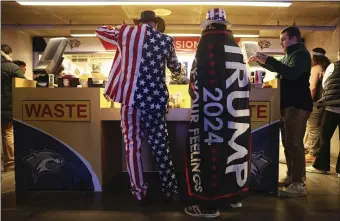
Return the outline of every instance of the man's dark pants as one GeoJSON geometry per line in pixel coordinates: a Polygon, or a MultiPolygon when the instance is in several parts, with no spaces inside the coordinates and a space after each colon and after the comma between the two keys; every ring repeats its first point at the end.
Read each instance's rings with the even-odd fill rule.
{"type": "Polygon", "coordinates": [[[281,121],[282,125],[281,129],[282,141],[286,158],[287,164],[287,176],[291,176],[292,182],[304,182],[305,178],[305,156],[303,140],[305,134],[307,121],[310,115],[310,112],[305,110],[294,108],[296,107],[290,107],[281,110],[281,121]]]}

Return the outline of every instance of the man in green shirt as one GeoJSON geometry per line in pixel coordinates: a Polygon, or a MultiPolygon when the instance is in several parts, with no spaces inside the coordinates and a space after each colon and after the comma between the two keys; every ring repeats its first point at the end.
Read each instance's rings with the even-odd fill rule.
{"type": "Polygon", "coordinates": [[[306,124],[313,107],[313,104],[309,88],[309,80],[311,68],[311,57],[305,46],[301,41],[301,33],[297,27],[288,27],[280,33],[281,46],[287,54],[279,61],[272,57],[262,53],[257,53],[249,59],[249,62],[257,61],[263,67],[273,72],[277,72],[280,83],[280,97],[282,128],[281,127],[282,138],[282,142],[285,149],[285,154],[288,168],[286,177],[280,182],[287,187],[279,193],[284,196],[303,196],[307,194],[305,182],[305,159],[303,139],[306,128],[306,124]]]}

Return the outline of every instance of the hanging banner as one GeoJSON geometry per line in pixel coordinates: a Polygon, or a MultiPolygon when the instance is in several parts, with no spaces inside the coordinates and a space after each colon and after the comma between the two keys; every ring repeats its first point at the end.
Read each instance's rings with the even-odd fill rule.
{"type": "MultiPolygon", "coordinates": [[[[67,37],[69,41],[64,53],[76,53],[83,52],[85,53],[94,52],[113,51],[117,50],[117,46],[104,41],[96,37],[77,38],[71,37],[67,37]]],[[[201,36],[190,36],[188,37],[173,37],[174,43],[175,48],[176,52],[181,52],[196,53],[197,47],[201,36]]],[[[46,46],[51,37],[42,38],[45,42],[46,46]]],[[[240,40],[240,38],[235,38],[237,44],[240,40]]],[[[39,37],[40,42],[41,41],[41,37],[39,37]]],[[[38,39],[35,36],[34,39],[38,39]]]]}

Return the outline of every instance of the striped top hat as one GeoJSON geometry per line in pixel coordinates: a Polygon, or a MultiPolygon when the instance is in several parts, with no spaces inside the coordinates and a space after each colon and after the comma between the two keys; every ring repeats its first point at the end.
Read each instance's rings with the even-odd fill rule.
{"type": "Polygon", "coordinates": [[[214,23],[227,25],[231,26],[231,24],[230,22],[226,20],[226,13],[224,9],[219,8],[215,8],[208,11],[206,15],[206,20],[201,24],[201,28],[204,29],[206,29],[207,26],[214,23]]]}

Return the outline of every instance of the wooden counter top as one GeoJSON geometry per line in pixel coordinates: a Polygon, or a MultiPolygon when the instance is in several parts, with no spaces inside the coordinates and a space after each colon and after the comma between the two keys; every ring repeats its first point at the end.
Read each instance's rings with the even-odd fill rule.
{"type": "MultiPolygon", "coordinates": [[[[168,113],[166,116],[167,121],[189,121],[190,119],[190,108],[170,108],[168,113]]],[[[120,108],[101,108],[100,113],[100,119],[103,121],[120,121],[120,108]]]]}

